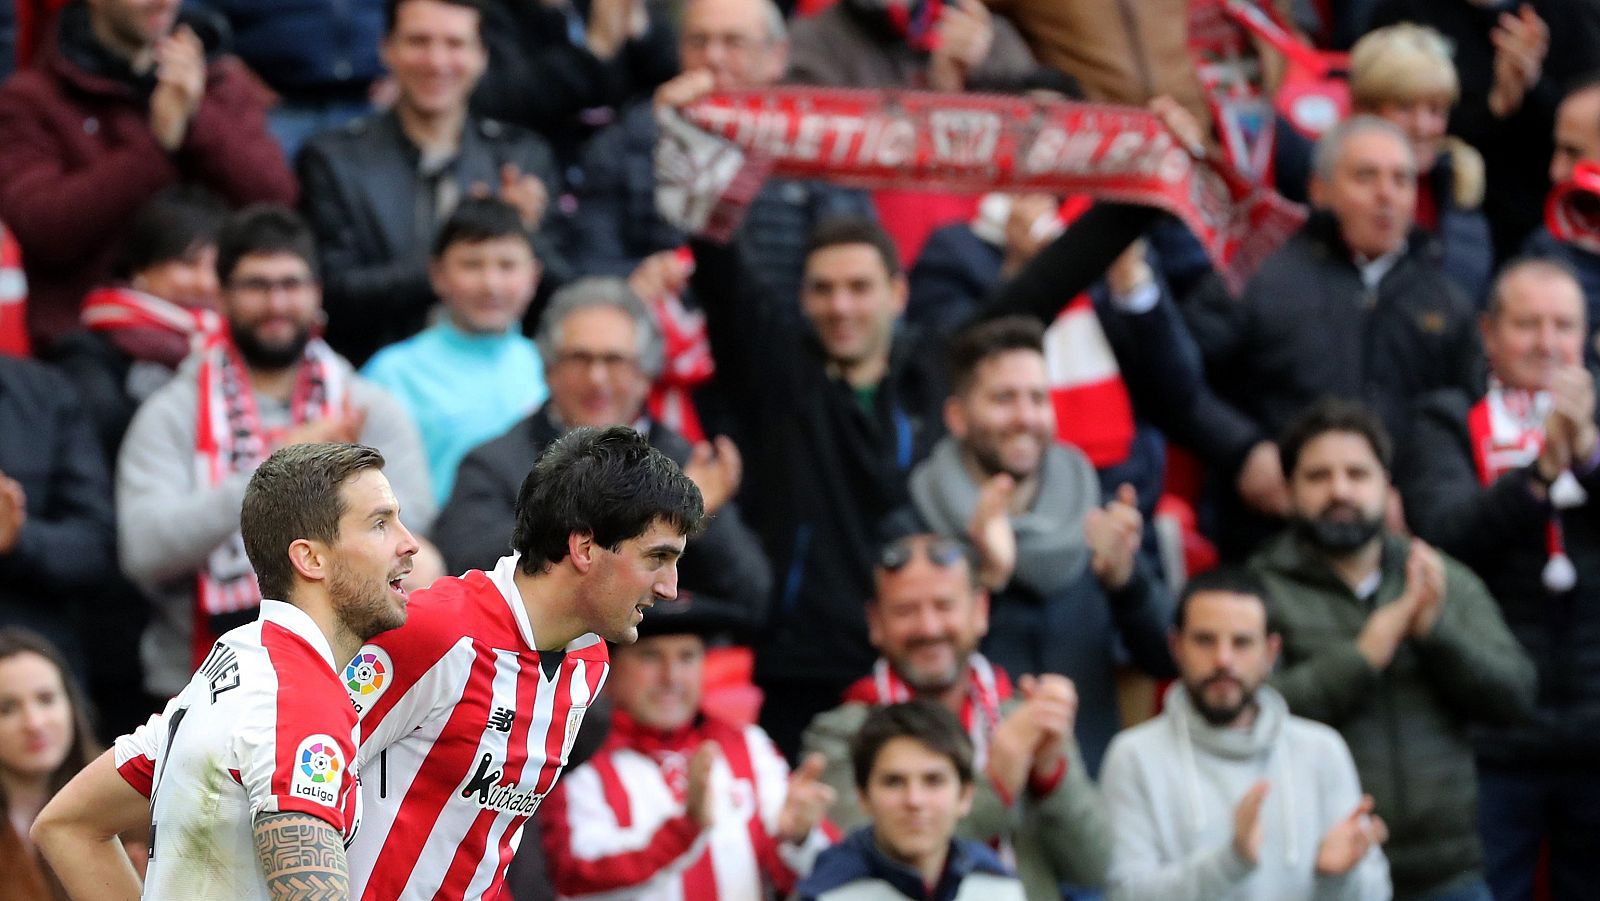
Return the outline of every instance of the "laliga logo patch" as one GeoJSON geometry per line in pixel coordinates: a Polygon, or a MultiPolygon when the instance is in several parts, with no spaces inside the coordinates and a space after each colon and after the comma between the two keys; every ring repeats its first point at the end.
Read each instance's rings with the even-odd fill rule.
{"type": "Polygon", "coordinates": [[[369,646],[362,649],[343,671],[343,680],[350,697],[358,712],[362,712],[380,697],[390,680],[392,664],[386,652],[380,648],[369,646]]]}
{"type": "Polygon", "coordinates": [[[320,734],[311,736],[302,741],[298,747],[295,758],[297,762],[291,783],[291,794],[327,805],[336,805],[345,767],[345,761],[337,744],[332,737],[320,734]]]}

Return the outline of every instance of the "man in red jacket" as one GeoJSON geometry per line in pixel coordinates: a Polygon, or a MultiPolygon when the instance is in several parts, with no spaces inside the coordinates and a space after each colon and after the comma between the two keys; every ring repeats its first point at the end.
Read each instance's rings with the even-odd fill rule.
{"type": "Polygon", "coordinates": [[[264,121],[271,94],[237,59],[220,54],[225,32],[208,13],[179,14],[179,0],[82,0],[62,9],[53,39],[31,69],[16,74],[0,90],[0,215],[22,247],[30,293],[27,323],[37,351],[45,349],[76,324],[80,300],[88,288],[105,279],[126,225],[139,207],[163,188],[178,182],[200,183],[238,206],[263,200],[292,205],[297,194],[294,180],[264,121]]]}

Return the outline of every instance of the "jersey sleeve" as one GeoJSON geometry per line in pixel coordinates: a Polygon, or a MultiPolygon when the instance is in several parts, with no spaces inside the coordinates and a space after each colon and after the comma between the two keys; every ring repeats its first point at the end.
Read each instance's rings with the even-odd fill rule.
{"type": "Polygon", "coordinates": [[[147,722],[137,727],[131,732],[118,737],[113,744],[114,760],[118,774],[133,788],[146,798],[152,796],[156,765],[167,730],[167,718],[177,700],[173,699],[162,712],[151,715],[147,722]]]}
{"type": "Polygon", "coordinates": [[[356,716],[340,686],[321,658],[286,632],[268,624],[262,634],[273,678],[262,678],[238,702],[248,707],[239,718],[240,728],[235,740],[237,777],[247,794],[253,819],[265,813],[302,812],[326,821],[345,835],[352,826],[354,805],[349,803],[357,784],[354,772],[356,716]]]}

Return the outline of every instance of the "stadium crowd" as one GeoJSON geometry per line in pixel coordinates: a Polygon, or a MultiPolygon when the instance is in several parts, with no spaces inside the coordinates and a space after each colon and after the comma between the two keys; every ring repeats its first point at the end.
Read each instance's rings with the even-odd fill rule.
{"type": "MultiPolygon", "coordinates": [[[[367,836],[340,820],[360,897],[731,899],[1399,899],[1403,901],[1577,901],[1600,885],[1600,499],[1600,66],[1599,0],[19,0],[0,6],[0,819],[0,895],[25,901],[68,898],[43,810],[104,748],[143,797],[161,766],[155,715],[211,675],[230,629],[300,620],[280,574],[259,580],[249,510],[264,460],[295,444],[359,443],[404,526],[404,590],[426,598],[413,622],[331,664],[352,695],[364,734],[328,753],[361,769],[367,836]],[[1114,191],[953,193],[911,180],[870,188],[819,171],[764,179],[726,241],[670,203],[659,148],[710,93],[936,91],[1149,109],[1180,144],[1305,207],[1306,218],[1238,285],[1180,218],[1114,191]],[[673,538],[633,644],[522,613],[534,573],[581,600],[600,581],[528,525],[530,498],[565,511],[567,485],[535,485],[590,435],[636,430],[638,460],[671,460],[673,538]],[[408,804],[477,797],[484,817],[453,837],[409,835],[408,804]],[[468,735],[463,783],[441,778],[430,750],[439,733],[468,735]],[[406,654],[427,653],[424,707],[395,700],[406,654]],[[522,778],[502,755],[535,719],[550,731],[522,778]]],[[[137,828],[119,839],[138,874],[184,852],[137,828]]],[[[602,506],[632,489],[582,482],[602,506]]]]}

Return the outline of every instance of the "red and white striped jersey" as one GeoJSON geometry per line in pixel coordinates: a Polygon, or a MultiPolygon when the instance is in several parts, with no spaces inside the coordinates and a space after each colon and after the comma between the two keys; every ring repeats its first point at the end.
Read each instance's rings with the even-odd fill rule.
{"type": "Polygon", "coordinates": [[[668,734],[641,726],[617,710],[605,746],[589,762],[569,773],[549,799],[540,822],[548,870],[562,898],[599,897],[645,901],[737,901],[766,897],[764,885],[773,885],[786,897],[798,877],[808,874],[817,854],[832,842],[831,827],[818,827],[802,846],[789,845],[774,837],[787,790],[789,767],[759,726],[737,727],[702,715],[696,722],[668,734]],[[689,758],[706,739],[716,742],[721,752],[711,775],[710,795],[714,803],[712,827],[702,832],[687,815],[684,800],[689,758]]]}
{"type": "Polygon", "coordinates": [[[265,813],[299,811],[327,821],[349,840],[360,822],[360,798],[354,769],[357,722],[327,640],[305,612],[284,602],[265,600],[256,621],[223,634],[185,688],[143,726],[115,741],[114,758],[122,778],[152,801],[152,852],[143,890],[146,898],[221,898],[271,901],[252,841],[254,818],[265,813]]]}
{"type": "Polygon", "coordinates": [[[461,577],[443,579],[411,596],[406,624],[367,643],[345,670],[345,684],[360,713],[365,827],[348,849],[353,899],[471,899],[500,897],[507,866],[521,838],[522,827],[556,783],[587,708],[599,692],[609,671],[609,655],[603,640],[589,633],[567,644],[562,662],[546,675],[514,578],[517,557],[504,557],[492,572],[472,571],[461,577]]]}

